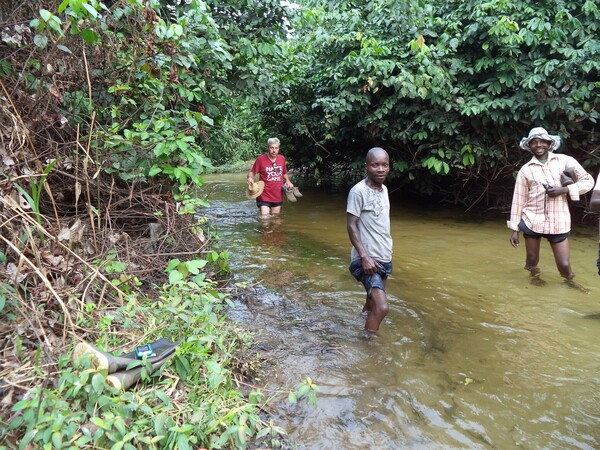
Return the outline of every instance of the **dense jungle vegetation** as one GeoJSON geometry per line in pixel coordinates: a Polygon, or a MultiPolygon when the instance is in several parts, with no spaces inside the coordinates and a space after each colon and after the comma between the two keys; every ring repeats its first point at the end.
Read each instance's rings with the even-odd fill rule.
{"type": "Polygon", "coordinates": [[[392,181],[417,194],[434,195],[450,203],[470,205],[478,201],[492,207],[503,205],[511,198],[513,175],[527,157],[516,144],[535,125],[543,126],[566,139],[562,150],[578,158],[594,176],[599,165],[598,100],[600,52],[598,3],[593,1],[440,1],[306,2],[310,7],[294,23],[294,32],[283,48],[283,61],[274,77],[272,90],[263,112],[276,134],[284,136],[295,163],[315,177],[340,167],[358,166],[365,149],[377,144],[387,149],[393,162],[392,181]]]}
{"type": "Polygon", "coordinates": [[[271,393],[255,384],[262,369],[250,336],[226,320],[226,308],[239,287],[228,284],[227,254],[219,250],[218,238],[202,215],[202,175],[216,167],[253,159],[271,136],[278,136],[290,164],[297,172],[321,185],[329,177],[359,170],[366,150],[375,145],[388,149],[394,167],[389,181],[409,194],[449,203],[502,209],[508,204],[516,170],[528,157],[516,144],[534,126],[543,126],[564,139],[561,151],[576,157],[595,176],[600,165],[600,139],[597,128],[600,82],[600,10],[595,0],[349,1],[181,0],[4,0],[0,5],[0,320],[0,448],[235,448],[286,446],[284,432],[267,417],[269,397],[279,395],[314,401],[316,388],[309,379],[271,393]],[[145,365],[141,382],[126,392],[106,385],[106,373],[83,361],[74,366],[69,357],[74,343],[85,340],[109,352],[161,338],[183,339],[171,363],[155,372],[145,365]]]}

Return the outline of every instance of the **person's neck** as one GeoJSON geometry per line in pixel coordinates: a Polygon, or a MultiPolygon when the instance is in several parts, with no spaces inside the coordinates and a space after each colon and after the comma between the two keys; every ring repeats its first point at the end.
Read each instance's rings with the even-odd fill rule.
{"type": "Polygon", "coordinates": [[[544,164],[548,161],[550,153],[549,152],[545,152],[544,154],[539,156],[535,156],[538,161],[542,164],[544,164]]]}
{"type": "Polygon", "coordinates": [[[382,187],[383,185],[376,182],[375,182],[369,178],[367,178],[366,181],[367,186],[372,189],[379,191],[382,191],[383,189],[382,187]]]}

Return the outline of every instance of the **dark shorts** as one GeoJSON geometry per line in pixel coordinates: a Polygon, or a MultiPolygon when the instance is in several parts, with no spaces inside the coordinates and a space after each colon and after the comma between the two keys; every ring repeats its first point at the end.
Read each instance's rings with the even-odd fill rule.
{"type": "Polygon", "coordinates": [[[537,233],[530,229],[526,225],[522,219],[519,224],[519,228],[523,233],[526,238],[540,239],[544,236],[550,243],[554,244],[562,242],[567,239],[570,234],[570,232],[565,233],[561,234],[543,234],[537,233]]]}
{"type": "Polygon", "coordinates": [[[376,261],[380,266],[379,270],[375,274],[369,275],[365,274],[362,268],[362,263],[360,259],[353,260],[349,267],[350,273],[359,281],[364,285],[367,294],[369,294],[374,287],[385,291],[383,280],[387,279],[392,273],[392,262],[384,262],[377,260],[376,261]]]}
{"type": "Polygon", "coordinates": [[[258,201],[257,199],[256,203],[257,207],[266,206],[271,208],[280,206],[284,203],[282,202],[270,202],[258,201]]]}

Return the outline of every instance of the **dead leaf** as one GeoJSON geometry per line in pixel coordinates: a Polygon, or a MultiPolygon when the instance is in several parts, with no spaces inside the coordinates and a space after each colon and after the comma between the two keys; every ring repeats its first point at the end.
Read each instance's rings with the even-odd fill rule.
{"type": "Polygon", "coordinates": [[[13,396],[14,390],[12,389],[10,389],[8,393],[3,397],[0,403],[1,403],[4,405],[12,405],[13,403],[13,396]]]}
{"type": "Polygon", "coordinates": [[[86,242],[85,247],[85,251],[86,251],[88,255],[94,255],[96,252],[91,239],[88,239],[86,242]]]}
{"type": "Polygon", "coordinates": [[[85,224],[82,223],[80,219],[77,219],[75,223],[70,227],[71,235],[71,239],[75,242],[80,242],[86,227],[85,224]]]}
{"type": "Polygon", "coordinates": [[[17,284],[21,282],[26,278],[27,274],[22,271],[17,272],[17,267],[14,263],[10,262],[6,265],[6,271],[8,275],[10,280],[14,283],[17,284]]]}
{"type": "Polygon", "coordinates": [[[62,228],[57,237],[59,241],[70,241],[71,239],[71,230],[68,228],[62,228]]]}
{"type": "MultiPolygon", "coordinates": [[[[45,261],[53,267],[58,267],[63,263],[65,259],[63,255],[54,255],[51,251],[47,250],[44,250],[41,254],[44,261],[45,261]]],[[[62,269],[65,268],[63,264],[63,267],[59,267],[62,269]]]]}
{"type": "Polygon", "coordinates": [[[77,204],[81,195],[82,191],[82,187],[80,182],[76,182],[75,185],[75,203],[77,204]]]}

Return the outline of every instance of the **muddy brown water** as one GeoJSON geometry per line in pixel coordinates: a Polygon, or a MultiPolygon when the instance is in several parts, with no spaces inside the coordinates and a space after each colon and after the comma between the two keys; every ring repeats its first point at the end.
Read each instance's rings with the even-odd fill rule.
{"type": "Polygon", "coordinates": [[[294,387],[308,376],[319,386],[317,407],[313,408],[305,400],[293,405],[279,400],[270,406],[275,422],[287,429],[290,444],[299,449],[460,449],[465,448],[600,449],[600,319],[600,279],[595,269],[598,237],[596,228],[576,227],[570,240],[572,263],[578,285],[574,287],[563,282],[555,268],[549,246],[544,240],[541,255],[541,282],[532,283],[523,266],[525,248],[513,249],[508,242],[510,234],[503,219],[486,220],[441,209],[434,211],[392,204],[392,233],[394,240],[394,272],[387,285],[390,311],[375,339],[365,339],[361,331],[365,320],[359,317],[365,291],[348,273],[350,247],[345,224],[346,193],[327,193],[300,187],[304,196],[295,203],[284,203],[281,220],[264,223],[257,221],[255,202],[244,198],[245,174],[208,175],[203,190],[212,204],[202,212],[212,220],[225,250],[230,251],[235,281],[252,284],[254,295],[236,302],[230,316],[256,332],[264,352],[275,361],[265,382],[267,388],[294,387]]]}

